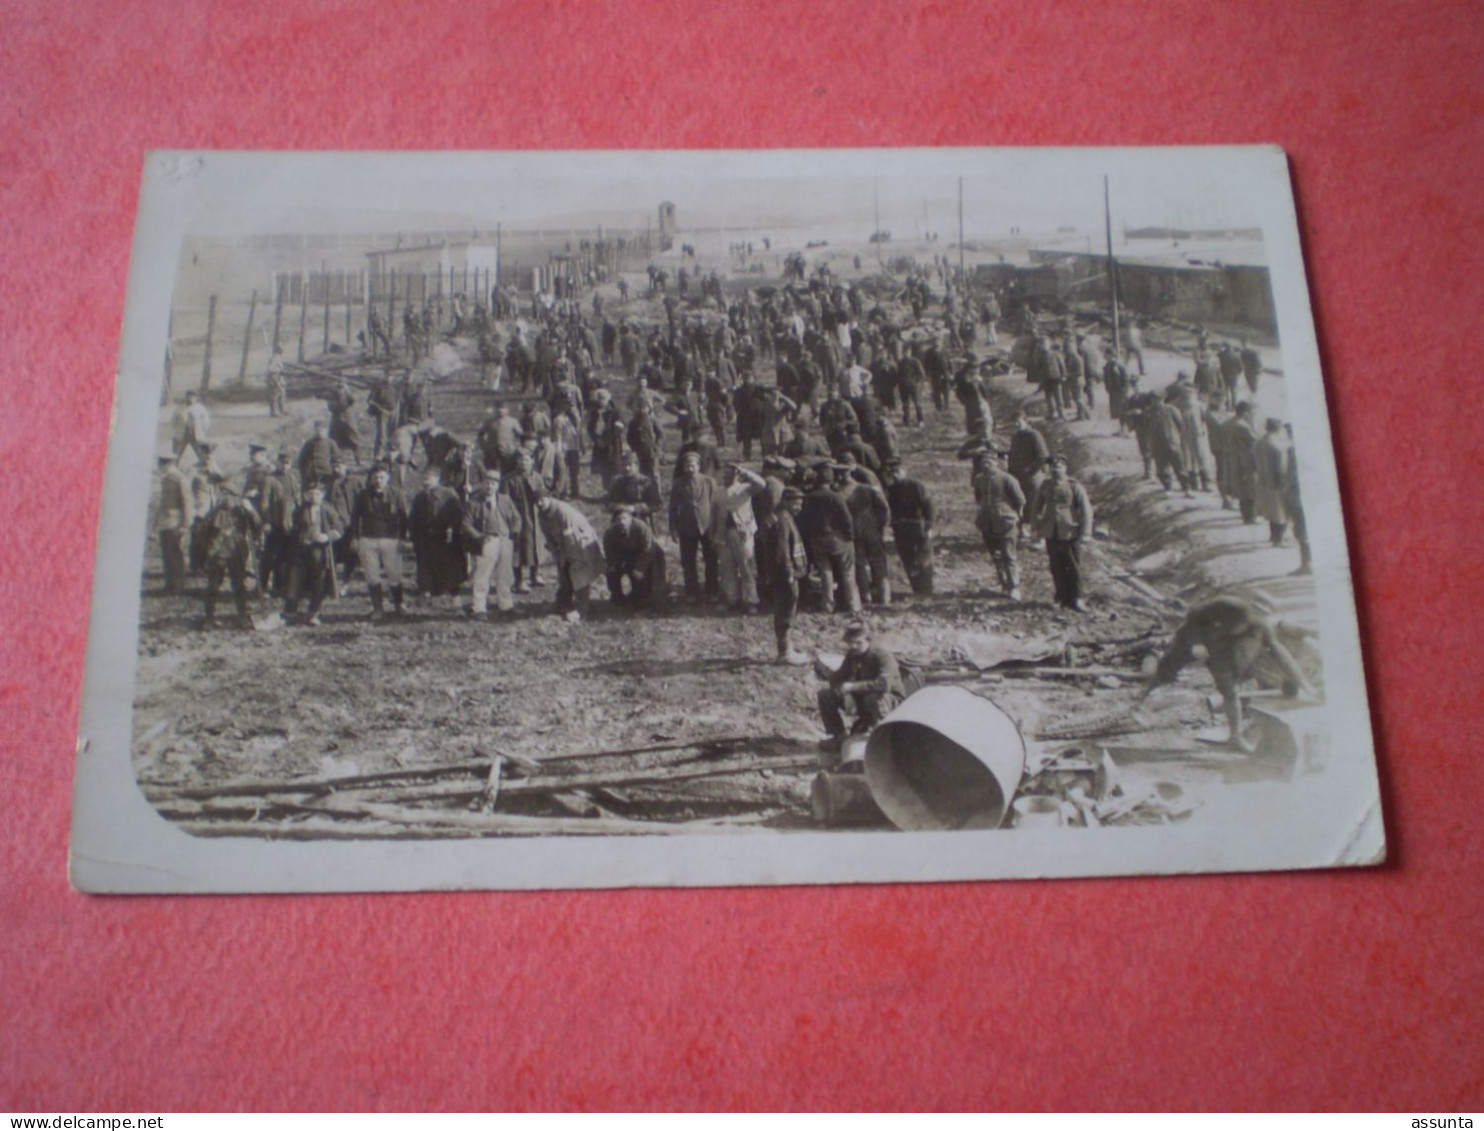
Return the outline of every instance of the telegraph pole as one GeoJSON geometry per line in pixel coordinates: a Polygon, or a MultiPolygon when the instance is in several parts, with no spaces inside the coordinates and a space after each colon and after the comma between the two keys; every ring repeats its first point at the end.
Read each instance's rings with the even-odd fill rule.
{"type": "Polygon", "coordinates": [[[958,212],[960,276],[960,287],[966,287],[967,279],[965,268],[964,230],[963,211],[963,180],[961,175],[958,180],[958,212]]]}
{"type": "Polygon", "coordinates": [[[1111,233],[1111,215],[1109,191],[1109,178],[1105,173],[1104,180],[1105,214],[1105,230],[1110,288],[1112,304],[1112,351],[1115,358],[1121,358],[1120,345],[1121,341],[1117,265],[1114,257],[1111,233]]]}

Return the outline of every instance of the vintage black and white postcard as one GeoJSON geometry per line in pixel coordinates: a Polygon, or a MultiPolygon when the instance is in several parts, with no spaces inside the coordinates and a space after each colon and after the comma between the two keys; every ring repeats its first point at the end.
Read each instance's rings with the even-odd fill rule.
{"type": "Polygon", "coordinates": [[[72,882],[87,892],[303,891],[825,883],[1293,869],[1374,863],[1385,857],[1377,779],[1337,479],[1287,163],[1276,148],[343,154],[154,153],[145,162],[98,546],[72,837],[72,882]]]}

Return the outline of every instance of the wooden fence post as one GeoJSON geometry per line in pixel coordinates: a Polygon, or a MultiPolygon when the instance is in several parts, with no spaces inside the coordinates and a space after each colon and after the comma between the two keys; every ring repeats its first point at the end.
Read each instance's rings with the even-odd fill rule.
{"type": "Polygon", "coordinates": [[[275,301],[272,344],[274,352],[279,350],[281,342],[280,331],[284,288],[281,276],[275,273],[274,278],[275,301]]]}
{"type": "Polygon", "coordinates": [[[255,287],[252,292],[248,317],[243,342],[243,346],[238,378],[238,383],[242,385],[245,381],[254,322],[257,292],[255,287]]]}
{"type": "Polygon", "coordinates": [[[301,275],[300,280],[301,302],[301,316],[298,341],[298,362],[302,364],[305,359],[305,338],[307,322],[307,302],[308,294],[307,279],[301,275]]]}
{"type": "Polygon", "coordinates": [[[323,321],[323,343],[322,352],[328,355],[330,344],[331,300],[330,277],[327,271],[321,273],[322,284],[324,288],[323,321]]]}
{"type": "Polygon", "coordinates": [[[210,386],[213,339],[217,304],[217,295],[211,295],[209,301],[208,318],[201,383],[200,387],[202,391],[208,390],[210,386]]]}

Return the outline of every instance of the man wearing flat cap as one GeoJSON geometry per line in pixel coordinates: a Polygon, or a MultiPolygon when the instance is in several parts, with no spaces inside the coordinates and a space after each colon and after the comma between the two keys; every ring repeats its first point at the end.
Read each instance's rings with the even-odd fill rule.
{"type": "Polygon", "coordinates": [[[514,576],[513,558],[515,539],[521,529],[522,518],[508,495],[501,493],[502,472],[497,468],[489,471],[486,479],[474,486],[464,510],[461,541],[472,562],[470,616],[487,616],[489,592],[493,581],[496,595],[496,608],[501,613],[508,613],[514,610],[512,587],[514,576]]]}
{"type": "Polygon", "coordinates": [[[637,513],[637,508],[629,504],[618,504],[612,508],[612,521],[604,533],[603,544],[607,581],[611,601],[615,607],[636,606],[642,607],[663,603],[667,595],[667,586],[664,555],[649,526],[637,513]],[[625,580],[629,589],[625,593],[625,580]]]}
{"type": "Polygon", "coordinates": [[[791,631],[797,612],[800,585],[808,572],[807,554],[796,520],[802,508],[804,495],[800,488],[789,486],[784,489],[766,540],[759,543],[760,562],[767,577],[767,584],[772,603],[778,662],[791,665],[800,665],[807,662],[807,656],[791,645],[791,631]]]}

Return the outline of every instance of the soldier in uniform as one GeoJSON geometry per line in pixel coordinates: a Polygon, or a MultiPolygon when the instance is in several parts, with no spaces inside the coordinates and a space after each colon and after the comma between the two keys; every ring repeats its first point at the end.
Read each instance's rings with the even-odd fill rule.
{"type": "Polygon", "coordinates": [[[190,483],[178,466],[176,455],[159,455],[158,464],[161,472],[160,495],[155,514],[155,525],[161,549],[165,593],[174,596],[184,595],[187,564],[187,543],[194,520],[194,501],[190,483]]]}
{"type": "Polygon", "coordinates": [[[1039,535],[1045,539],[1057,604],[1080,613],[1087,608],[1082,600],[1081,546],[1091,536],[1093,527],[1093,509],[1084,488],[1068,475],[1067,458],[1057,453],[1050,460],[1050,477],[1041,483],[1031,506],[1030,520],[1039,535]]]}
{"type": "Polygon", "coordinates": [[[203,628],[213,624],[218,593],[224,580],[229,580],[240,627],[251,628],[246,581],[254,568],[254,553],[261,523],[257,511],[246,499],[223,490],[215,506],[206,520],[202,538],[202,554],[206,576],[205,604],[203,628]]]}
{"type": "Polygon", "coordinates": [[[1027,500],[1018,480],[1006,470],[997,466],[993,447],[981,452],[974,480],[974,489],[977,506],[976,525],[992,558],[1001,588],[1011,601],[1018,601],[1021,595],[1017,551],[1018,535],[1027,500]]]}

